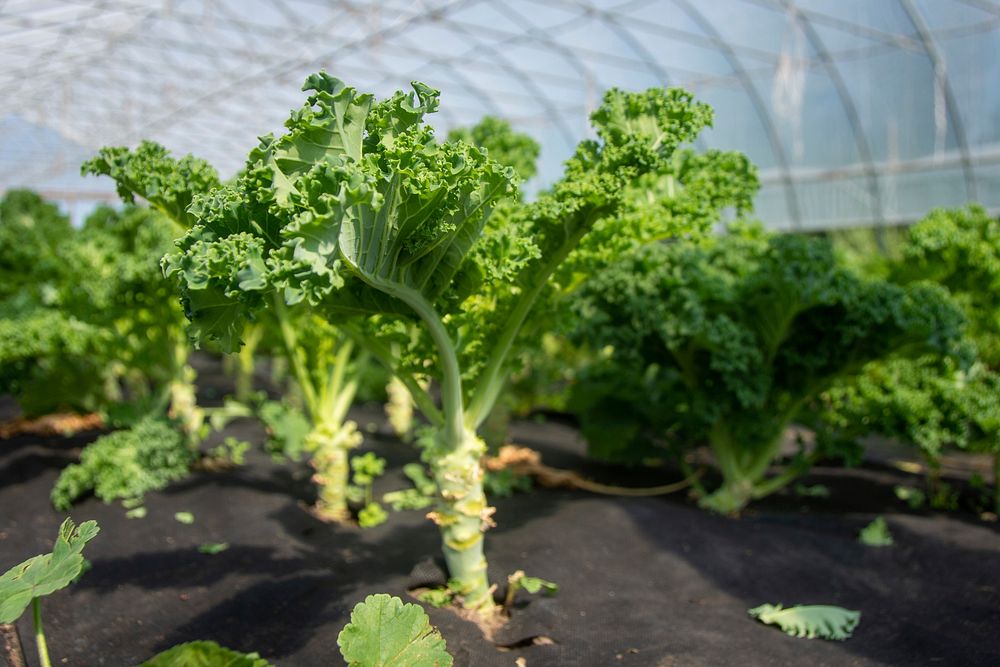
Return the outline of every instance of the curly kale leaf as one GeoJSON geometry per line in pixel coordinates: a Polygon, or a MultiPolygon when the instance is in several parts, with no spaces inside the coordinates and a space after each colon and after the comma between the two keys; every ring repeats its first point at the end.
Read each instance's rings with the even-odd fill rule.
{"type": "MultiPolygon", "coordinates": [[[[735,510],[753,496],[764,494],[767,465],[779,454],[782,431],[810,400],[842,378],[855,376],[871,361],[895,355],[915,356],[935,350],[950,354],[957,349],[965,319],[940,287],[920,283],[905,288],[883,281],[866,280],[839,265],[825,240],[787,235],[768,236],[752,230],[744,230],[704,244],[648,245],[584,284],[577,302],[578,321],[577,340],[596,347],[611,346],[611,361],[618,365],[621,378],[614,384],[587,382],[594,374],[582,373],[574,394],[586,397],[584,405],[599,403],[602,396],[629,395],[647,408],[634,410],[638,428],[675,436],[681,442],[709,441],[727,479],[724,487],[735,510]],[[653,388],[641,384],[654,377],[653,388]]],[[[604,411],[581,412],[585,432],[599,428],[604,411]]],[[[616,443],[604,441],[596,449],[614,454],[616,443]]],[[[626,450],[634,432],[618,446],[626,450]]]]}
{"type": "Polygon", "coordinates": [[[979,350],[980,358],[992,368],[1000,366],[1000,335],[997,330],[1000,318],[1000,222],[979,205],[973,204],[961,209],[936,209],[910,229],[904,244],[901,259],[892,267],[892,279],[905,283],[921,280],[933,281],[946,287],[960,303],[970,320],[970,333],[979,350]]]}
{"type": "Polygon", "coordinates": [[[512,167],[521,179],[525,181],[534,177],[537,172],[537,160],[540,153],[540,145],[528,135],[514,131],[508,121],[492,116],[486,116],[476,125],[466,128],[456,128],[448,133],[448,142],[462,142],[485,149],[490,157],[502,165],[512,167]]]}
{"type": "Polygon", "coordinates": [[[62,409],[88,411],[98,409],[111,401],[114,395],[109,386],[111,378],[106,364],[114,341],[111,332],[78,320],[54,309],[39,309],[23,315],[0,316],[0,392],[15,395],[22,409],[29,415],[39,415],[62,409]]]}
{"type": "Polygon", "coordinates": [[[85,448],[78,464],[72,464],[63,470],[51,493],[52,506],[61,511],[68,510],[76,500],[91,491],[104,502],[140,498],[147,492],[160,489],[188,475],[197,455],[185,443],[182,435],[173,424],[153,418],[146,418],[129,429],[103,436],[85,448]]]}
{"type": "Polygon", "coordinates": [[[912,359],[897,359],[870,365],[855,383],[837,383],[820,401],[822,436],[828,439],[852,439],[876,433],[916,444],[928,459],[936,459],[945,448],[997,453],[1000,434],[1000,375],[996,373],[1000,350],[1000,336],[996,335],[1000,304],[996,295],[1000,280],[1000,224],[977,204],[960,209],[932,211],[926,218],[907,231],[897,259],[888,263],[887,274],[904,285],[925,279],[947,287],[970,321],[963,354],[952,357],[935,354],[912,359]]]}
{"type": "Polygon", "coordinates": [[[461,143],[438,145],[423,117],[437,108],[437,91],[416,82],[412,94],[399,93],[380,103],[322,72],[309,78],[303,88],[312,92],[304,106],[291,114],[282,137],[265,137],[248,158],[246,173],[233,184],[200,199],[192,209],[198,223],[176,252],[165,259],[165,270],[181,281],[191,319],[205,323],[197,331],[205,337],[219,339],[228,350],[236,347],[241,323],[260,307],[267,293],[276,293],[289,304],[307,301],[335,318],[340,314],[410,313],[384,290],[388,283],[418,291],[430,301],[445,297],[494,202],[512,191],[513,172],[487,159],[481,150],[461,143]]]}
{"type": "MultiPolygon", "coordinates": [[[[140,398],[169,381],[174,371],[176,346],[185,344],[184,316],[158,266],[158,258],[172,246],[174,235],[161,213],[131,206],[120,212],[101,206],[88,217],[81,229],[62,229],[60,240],[45,248],[38,247],[41,274],[24,277],[28,284],[14,296],[0,303],[0,382],[16,395],[24,410],[38,414],[60,409],[93,410],[106,409],[120,399],[119,382],[125,380],[133,398],[140,398]]],[[[0,227],[10,231],[6,217],[0,227]]]]}
{"type": "Polygon", "coordinates": [[[51,305],[54,279],[63,273],[62,251],[65,243],[73,237],[73,231],[68,218],[61,213],[56,206],[30,190],[8,190],[0,201],[0,302],[13,298],[51,305]]]}
{"type": "Polygon", "coordinates": [[[126,203],[133,203],[136,197],[140,197],[184,229],[190,228],[194,221],[188,210],[196,194],[208,192],[219,185],[218,175],[214,168],[205,161],[188,155],[179,159],[172,157],[167,149],[155,142],[144,141],[134,150],[123,147],[106,147],[100,150],[97,156],[81,165],[82,175],[103,175],[111,177],[116,183],[118,194],[126,203]]]}

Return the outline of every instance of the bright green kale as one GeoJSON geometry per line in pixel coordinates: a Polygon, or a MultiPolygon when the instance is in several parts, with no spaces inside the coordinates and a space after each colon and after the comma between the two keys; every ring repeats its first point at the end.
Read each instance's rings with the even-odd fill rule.
{"type": "Polygon", "coordinates": [[[67,291],[89,277],[85,267],[77,267],[75,248],[79,234],[55,206],[31,191],[13,190],[0,199],[0,392],[14,395],[26,414],[35,416],[59,410],[93,411],[114,400],[116,392],[113,385],[114,371],[108,353],[113,336],[93,319],[102,304],[89,299],[70,298],[67,291]]]}
{"type": "Polygon", "coordinates": [[[892,546],[894,541],[884,517],[879,516],[863,528],[859,533],[858,541],[862,544],[873,547],[883,547],[892,546]]]}
{"type": "MultiPolygon", "coordinates": [[[[149,236],[157,235],[172,240],[193,225],[195,219],[190,211],[194,198],[219,186],[218,173],[206,162],[190,155],[174,158],[167,149],[153,142],[144,141],[135,150],[124,147],[108,147],[101,149],[96,157],[82,165],[81,172],[85,175],[104,175],[114,179],[120,197],[130,204],[140,197],[163,215],[156,226],[147,225],[149,236]]],[[[170,326],[169,330],[172,377],[169,383],[169,414],[180,423],[193,447],[203,436],[204,413],[196,404],[194,386],[195,373],[188,363],[189,347],[184,330],[170,326]]],[[[168,296],[174,285],[160,276],[152,290],[163,294],[162,300],[151,293],[146,303],[172,306],[175,299],[168,296]]],[[[138,256],[143,263],[157,262],[166,252],[168,248],[156,248],[138,256]]]]}
{"type": "Polygon", "coordinates": [[[23,411],[30,416],[43,415],[62,409],[88,412],[106,407],[117,395],[113,374],[108,367],[111,331],[80,320],[54,308],[40,307],[24,313],[10,314],[0,311],[0,392],[14,395],[23,411]]]}
{"type": "Polygon", "coordinates": [[[801,452],[780,475],[769,479],[766,474],[779,455],[785,429],[815,397],[839,379],[856,375],[867,363],[893,355],[914,355],[936,349],[948,352],[960,335],[964,319],[940,287],[923,283],[904,288],[882,281],[866,280],[837,264],[829,244],[819,239],[740,230],[701,245],[687,243],[648,245],[584,285],[578,302],[579,338],[604,352],[578,379],[573,402],[594,452],[608,459],[629,462],[677,454],[708,440],[723,478],[721,487],[701,499],[703,507],[726,513],[739,511],[747,502],[778,490],[806,470],[810,462],[827,451],[801,452]]]}
{"type": "MultiPolygon", "coordinates": [[[[711,150],[703,153],[683,148],[626,188],[623,206],[617,217],[601,219],[556,273],[544,307],[537,309],[526,331],[529,335],[540,335],[543,345],[524,345],[521,360],[523,367],[516,373],[504,399],[513,412],[524,414],[527,410],[542,407],[565,411],[569,387],[574,383],[576,374],[590,362],[588,351],[570,343],[564,335],[575,326],[575,313],[564,305],[571,302],[573,293],[589,276],[600,273],[620,256],[646,244],[681,237],[695,240],[730,216],[740,220],[752,211],[752,200],[759,186],[755,166],[741,153],[711,150]]],[[[618,402],[626,412],[639,408],[637,403],[619,397],[618,402]]],[[[506,434],[502,433],[493,440],[499,440],[506,434]]]]}
{"type": "Polygon", "coordinates": [[[51,499],[56,510],[65,511],[79,498],[89,492],[105,502],[140,498],[147,492],[163,488],[172,482],[186,477],[197,456],[187,445],[175,425],[149,416],[131,428],[103,436],[83,450],[79,464],[72,464],[62,471],[51,493],[51,499]]]}
{"type": "Polygon", "coordinates": [[[533,178],[537,172],[537,160],[540,153],[540,145],[527,135],[514,131],[507,121],[493,116],[486,116],[476,125],[466,128],[454,128],[448,135],[448,142],[461,142],[485,149],[490,158],[502,165],[512,167],[523,182],[533,178]]]}
{"type": "Polygon", "coordinates": [[[69,228],[50,259],[46,275],[30,278],[36,290],[27,289],[0,304],[0,375],[4,388],[16,396],[26,412],[37,415],[61,409],[113,411],[120,401],[156,403],[180,373],[176,361],[177,347],[186,347],[183,313],[171,297],[156,260],[171,247],[173,237],[158,214],[143,209],[129,208],[122,212],[100,207],[86,220],[81,230],[69,228]]]}
{"type": "MultiPolygon", "coordinates": [[[[938,458],[945,448],[993,454],[995,479],[1000,480],[1000,338],[996,324],[1000,321],[1000,223],[977,204],[960,209],[932,211],[926,218],[907,231],[898,250],[899,258],[885,263],[885,273],[901,284],[928,279],[946,287],[961,307],[969,322],[967,358],[973,347],[979,352],[975,363],[932,354],[915,359],[900,359],[871,365],[855,383],[839,383],[823,396],[823,438],[854,439],[875,433],[916,444],[931,469],[929,494],[933,498],[941,495],[937,478],[938,458]]],[[[1000,511],[1000,481],[995,484],[995,510],[1000,511]]]]}
{"type": "Polygon", "coordinates": [[[417,82],[411,94],[398,93],[380,103],[322,72],[306,80],[309,99],[287,122],[285,135],[264,138],[235,182],[196,200],[190,211],[198,222],[164,263],[165,271],[182,283],[185,307],[198,335],[235,350],[245,322],[261,309],[302,304],[333,324],[400,378],[438,435],[425,453],[439,488],[438,510],[431,515],[442,531],[446,559],[466,606],[488,613],[494,609],[482,549],[482,535],[493,515],[483,493],[480,460],[484,444],[475,435],[507,380],[519,347],[530,343],[521,331],[558,268],[602,219],[618,219],[626,205],[625,189],[644,173],[659,170],[682,143],[689,141],[711,120],[711,111],[680,90],[610,91],[592,118],[599,138],[582,142],[566,165],[566,175],[536,201],[503,218],[526,241],[483,254],[477,247],[495,237],[486,222],[493,206],[512,197],[515,174],[464,142],[438,143],[423,117],[438,107],[438,92],[417,82]],[[441,408],[417,380],[429,376],[440,386],[441,408]]]}
{"type": "Polygon", "coordinates": [[[101,149],[96,157],[84,163],[81,170],[84,175],[102,175],[111,177],[115,181],[119,196],[127,203],[133,203],[139,196],[185,230],[190,228],[194,221],[189,211],[193,198],[199,193],[207,192],[219,185],[218,173],[205,161],[188,155],[178,159],[172,157],[166,148],[153,142],[143,141],[134,151],[124,147],[108,147],[101,149]]]}
{"type": "Polygon", "coordinates": [[[62,274],[62,246],[73,237],[73,231],[68,218],[59,211],[56,205],[47,201],[37,194],[28,190],[9,190],[0,201],[0,303],[16,297],[20,301],[29,301],[50,305],[53,279],[62,274]]]}
{"type": "Polygon", "coordinates": [[[969,333],[978,348],[980,359],[992,370],[1000,369],[1000,227],[1000,222],[979,205],[973,204],[961,209],[936,209],[908,231],[900,261],[892,266],[892,280],[904,284],[920,280],[931,280],[946,287],[963,308],[969,320],[969,333]]]}

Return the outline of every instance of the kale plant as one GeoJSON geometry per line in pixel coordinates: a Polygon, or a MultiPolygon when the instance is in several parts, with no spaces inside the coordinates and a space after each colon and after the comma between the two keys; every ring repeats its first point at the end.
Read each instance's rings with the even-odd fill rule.
{"type": "Polygon", "coordinates": [[[932,211],[926,218],[908,230],[902,240],[897,259],[884,263],[883,272],[901,285],[928,279],[946,287],[961,307],[969,322],[967,352],[961,359],[932,353],[915,359],[897,359],[869,366],[857,382],[839,383],[823,396],[823,437],[851,439],[875,433],[916,444],[929,466],[932,499],[942,495],[937,479],[938,457],[948,448],[994,455],[994,511],[1000,513],[1000,333],[997,328],[1000,310],[1000,223],[977,204],[960,209],[932,211]],[[974,348],[974,363],[968,362],[974,348]]]}
{"type": "Polygon", "coordinates": [[[627,93],[612,89],[592,117],[598,139],[583,141],[567,163],[564,177],[534,202],[493,220],[489,215],[495,204],[512,198],[517,176],[478,148],[462,142],[438,143],[423,117],[438,108],[438,92],[422,83],[380,102],[323,73],[307,78],[308,101],[292,114],[281,137],[264,137],[235,181],[195,201],[190,210],[197,222],[165,263],[166,271],[182,283],[185,305],[198,335],[236,350],[245,321],[280,299],[287,305],[306,304],[383,364],[403,383],[437,435],[424,453],[439,488],[438,508],[430,515],[440,528],[447,565],[467,607],[489,614],[495,609],[483,554],[483,531],[491,525],[493,510],[485,500],[480,459],[485,447],[476,434],[504,386],[519,350],[535,342],[525,334],[525,324],[561,266],[593,229],[603,228],[603,239],[614,240],[613,224],[627,208],[625,189],[643,174],[655,171],[712,119],[710,109],[679,90],[627,93]],[[417,380],[428,375],[440,386],[440,408],[417,380]]]}
{"type": "Polygon", "coordinates": [[[947,351],[960,334],[964,319],[940,287],[923,283],[903,288],[884,281],[866,280],[836,263],[831,247],[824,240],[788,235],[769,235],[750,227],[699,245],[686,243],[650,245],[630,255],[583,286],[578,303],[578,337],[601,351],[593,365],[580,374],[572,399],[595,456],[630,463],[667,455],[682,461],[684,452],[707,440],[722,476],[722,485],[701,497],[701,506],[724,513],[736,513],[749,502],[783,488],[821,455],[835,453],[821,448],[797,456],[780,475],[768,478],[768,470],[780,455],[785,430],[819,394],[839,379],[856,375],[868,362],[894,355],[914,355],[934,349],[947,351]]]}
{"type": "Polygon", "coordinates": [[[79,463],[70,465],[62,471],[51,493],[52,504],[59,511],[67,511],[77,499],[90,492],[107,504],[115,500],[138,500],[147,492],[162,489],[172,482],[186,477],[197,455],[187,445],[175,425],[154,417],[146,417],[131,428],[114,432],[98,439],[83,450],[79,463]]]}

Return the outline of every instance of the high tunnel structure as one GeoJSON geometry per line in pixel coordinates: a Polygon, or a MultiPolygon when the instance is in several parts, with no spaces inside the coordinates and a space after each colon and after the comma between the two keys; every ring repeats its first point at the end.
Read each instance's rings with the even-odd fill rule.
{"type": "Polygon", "coordinates": [[[356,86],[385,96],[416,78],[442,90],[442,108],[434,121],[441,130],[473,123],[486,114],[504,117],[543,144],[540,175],[528,188],[541,188],[559,173],[561,162],[588,131],[587,116],[609,86],[636,89],[664,85],[685,87],[716,108],[716,124],[701,140],[704,146],[745,151],[759,167],[762,181],[756,213],[767,225],[781,229],[814,229],[907,223],[933,208],[977,201],[1000,214],[1000,3],[988,0],[396,0],[364,2],[360,0],[6,0],[0,8],[0,190],[27,185],[67,204],[114,200],[111,183],[78,176],[78,164],[102,145],[133,145],[145,137],[210,160],[226,176],[235,172],[258,135],[278,130],[290,109],[301,104],[300,82],[321,68],[356,86]]]}

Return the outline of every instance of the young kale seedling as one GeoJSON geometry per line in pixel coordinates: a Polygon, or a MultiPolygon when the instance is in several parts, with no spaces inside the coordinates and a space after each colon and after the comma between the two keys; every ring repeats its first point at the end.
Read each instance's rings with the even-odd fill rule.
{"type": "Polygon", "coordinates": [[[82,553],[84,546],[98,534],[99,528],[96,521],[87,521],[77,527],[71,519],[66,519],[61,526],[52,553],[35,556],[9,570],[0,577],[0,625],[15,623],[29,606],[31,605],[37,651],[41,667],[52,667],[42,622],[40,598],[46,596],[71,584],[82,573],[85,563],[82,553]]]}
{"type": "Polygon", "coordinates": [[[384,473],[386,461],[372,452],[368,452],[361,456],[352,457],[351,466],[353,473],[352,479],[353,485],[349,490],[352,499],[364,504],[358,515],[359,525],[363,528],[374,527],[384,522],[388,515],[379,503],[374,500],[373,493],[373,485],[375,480],[384,473]]]}
{"type": "Polygon", "coordinates": [[[507,577],[508,585],[504,600],[503,608],[505,612],[509,613],[516,597],[517,592],[522,589],[531,594],[536,594],[543,591],[545,595],[554,595],[558,590],[558,585],[553,582],[539,578],[526,576],[524,570],[518,570],[507,577]]]}

